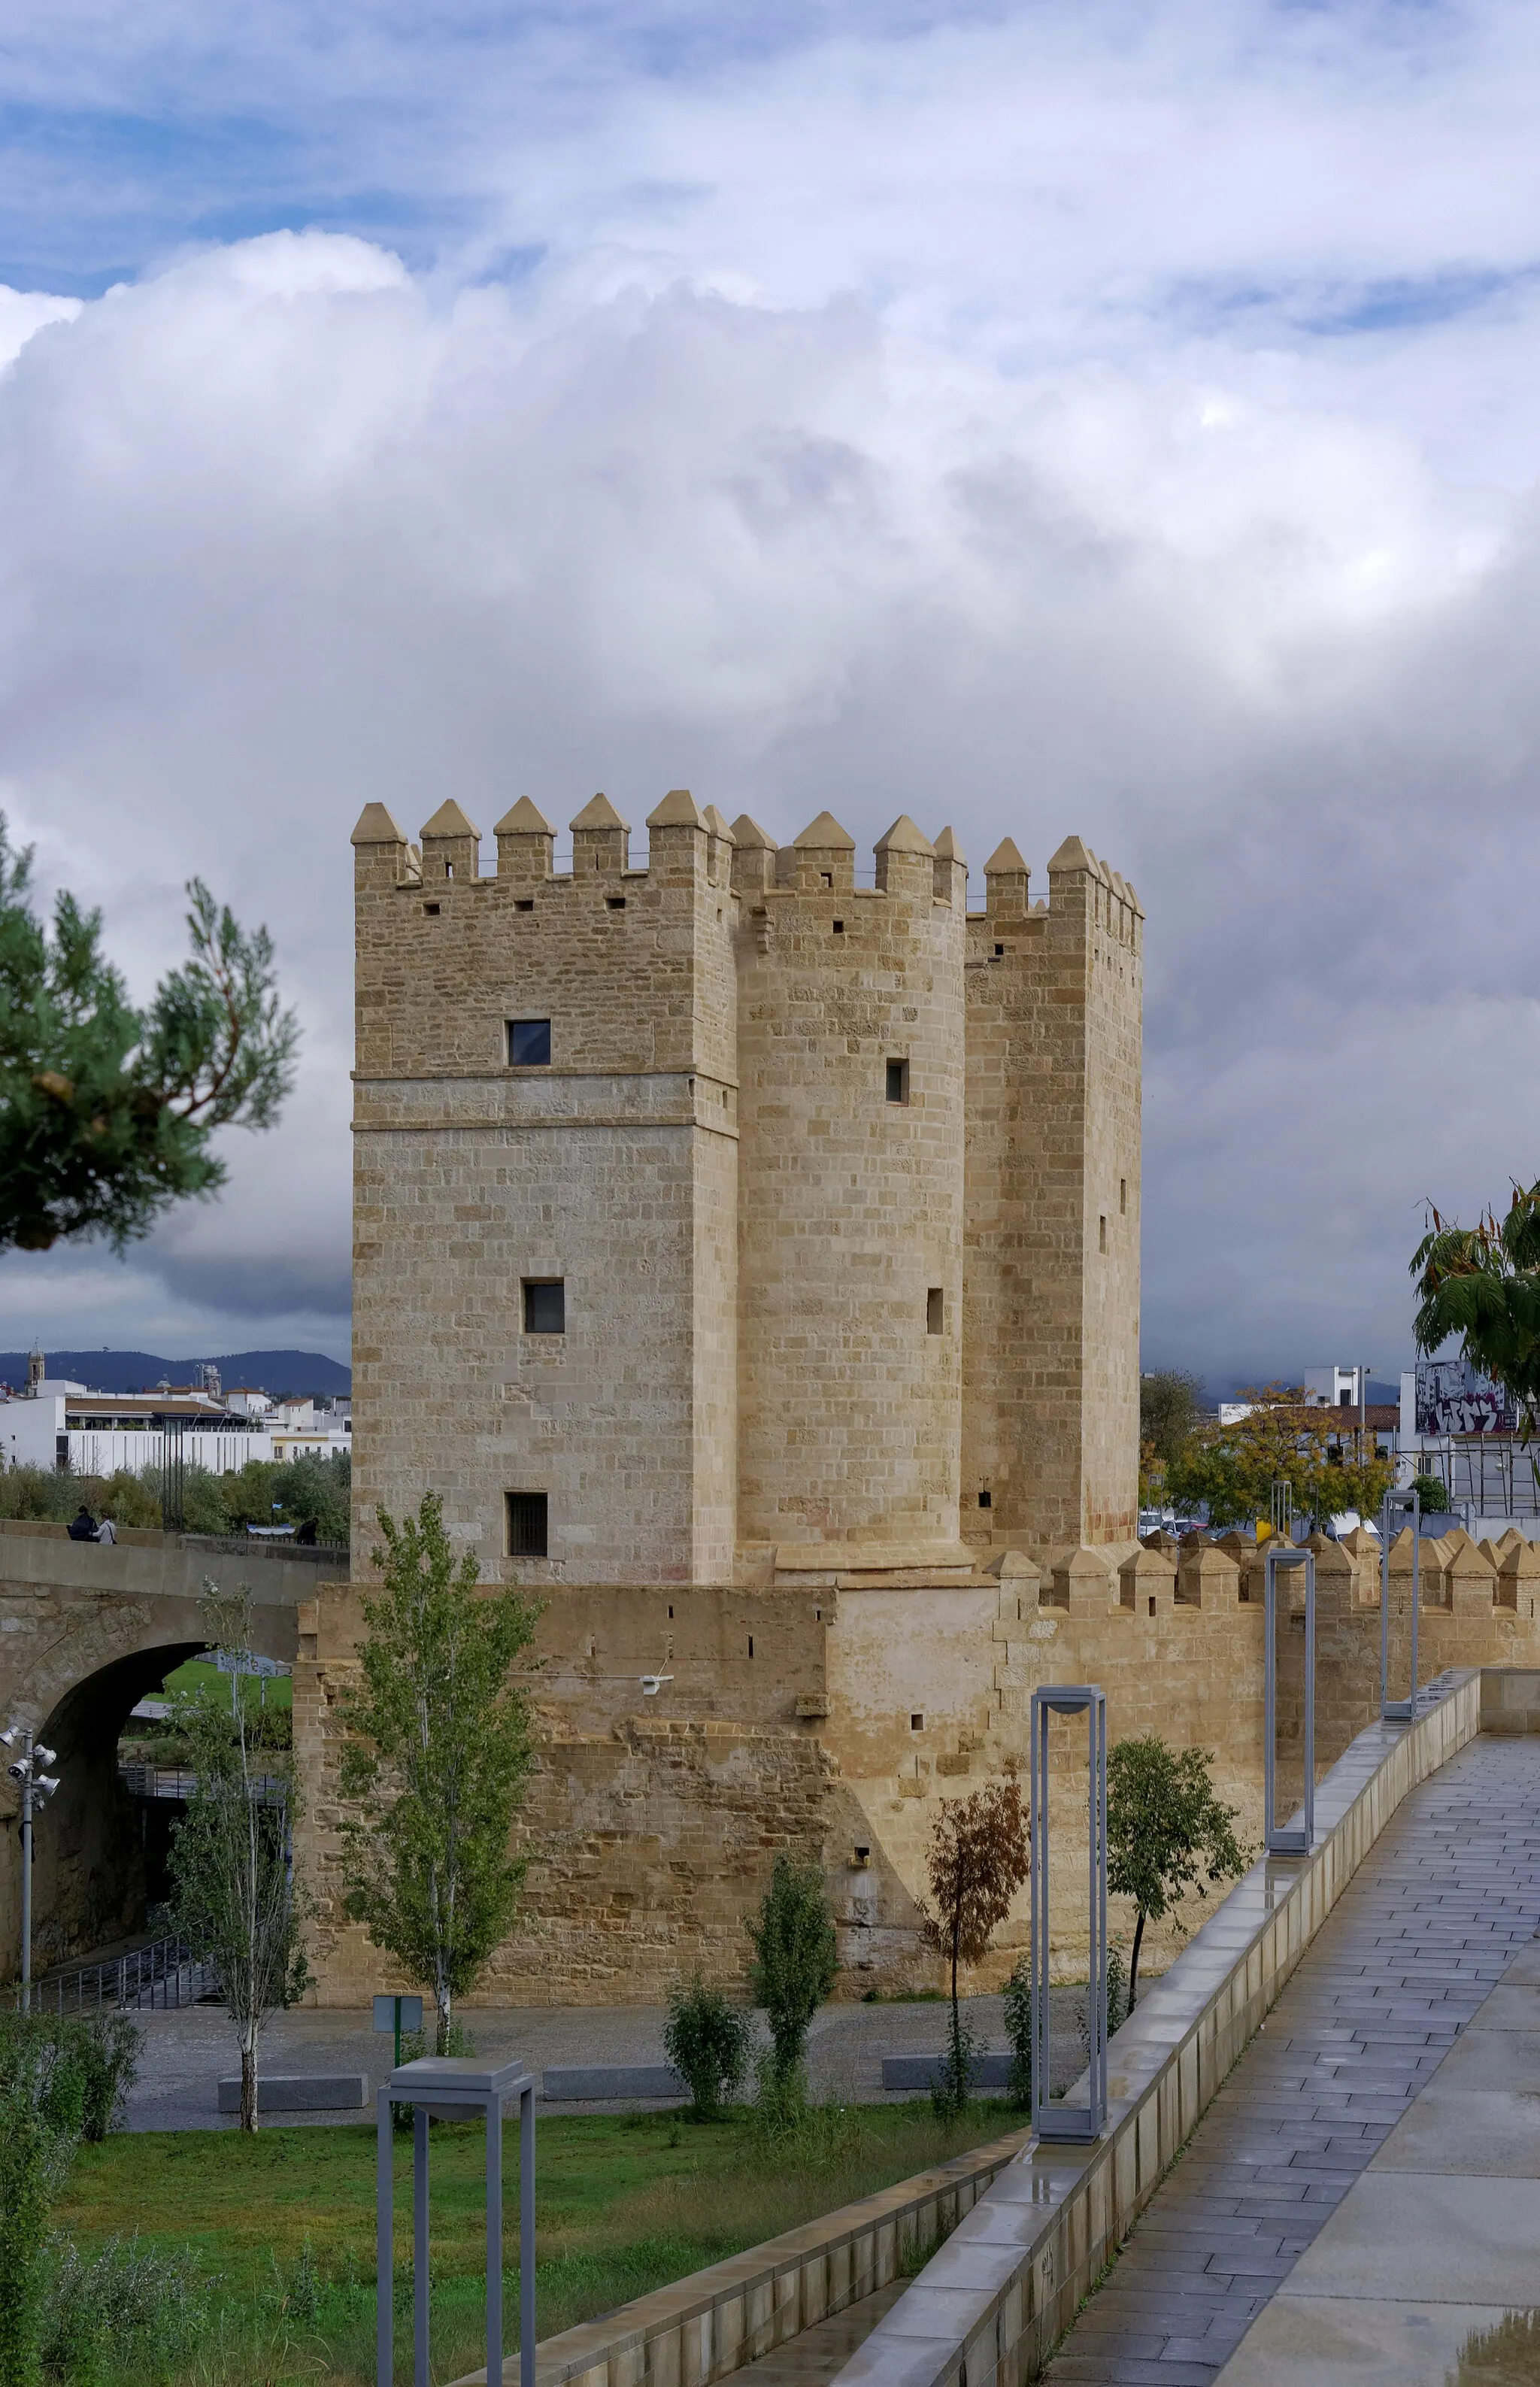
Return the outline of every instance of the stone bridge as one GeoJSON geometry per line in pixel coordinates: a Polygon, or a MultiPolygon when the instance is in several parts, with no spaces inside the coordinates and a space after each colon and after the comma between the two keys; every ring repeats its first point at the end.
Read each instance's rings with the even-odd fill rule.
{"type": "MultiPolygon", "coordinates": [[[[347,1573],[347,1552],[124,1529],[115,1546],[71,1542],[63,1524],[0,1520],[0,1722],[25,1724],[58,1753],[59,1789],[34,1831],[34,1964],[56,1963],[142,1928],[147,1901],[159,1893],[170,1813],[131,1798],[118,1779],[117,1740],[135,1703],[158,1686],[169,1671],[208,1646],[197,1606],[205,1579],[249,1588],[255,1610],[254,1646],[262,1654],[292,1662],[297,1648],[297,1610],[324,1578],[347,1573]]],[[[0,1775],[0,1980],[19,1968],[19,1807],[9,1779],[0,1775]]]]}

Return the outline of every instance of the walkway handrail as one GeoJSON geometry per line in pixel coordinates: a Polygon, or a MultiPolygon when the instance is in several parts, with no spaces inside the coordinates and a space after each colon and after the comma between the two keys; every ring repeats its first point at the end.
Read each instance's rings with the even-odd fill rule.
{"type": "MultiPolygon", "coordinates": [[[[193,2004],[217,1985],[217,1971],[211,1961],[198,1955],[191,1942],[179,1935],[167,1935],[115,1958],[44,1976],[31,1986],[33,2011],[77,2014],[178,2007],[193,2004]]],[[[12,1984],[4,1994],[11,2006],[19,2004],[19,1985],[12,1984]]]]}

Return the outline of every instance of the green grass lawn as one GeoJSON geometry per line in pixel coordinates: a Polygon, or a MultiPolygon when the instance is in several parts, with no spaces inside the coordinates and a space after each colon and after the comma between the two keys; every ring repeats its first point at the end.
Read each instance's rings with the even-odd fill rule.
{"type": "MultiPolygon", "coordinates": [[[[120,2135],[82,2150],[57,2214],[57,2224],[87,2253],[117,2236],[189,2251],[214,2282],[215,2330],[202,2352],[174,2376],[189,2387],[279,2387],[319,2379],[356,2387],[373,2381],[374,2131],[367,2127],[264,2128],[254,2138],[215,2131],[120,2135]]],[[[815,2160],[767,2156],[741,2114],[714,2125],[692,2126],[675,2115],[543,2118],[539,2124],[536,2191],[538,2333],[541,2339],[1025,2123],[1014,2107],[978,2103],[955,2125],[939,2124],[926,2102],[852,2109],[828,2130],[829,2148],[815,2160]]],[[[483,2359],[484,2139],[479,2124],[432,2125],[435,2379],[448,2381],[483,2359]]],[[[410,2257],[410,2140],[397,2141],[397,2298],[410,2257]]],[[[505,2131],[506,2245],[517,2249],[517,2126],[505,2131]]],[[[511,2344],[517,2326],[517,2274],[508,2269],[505,2292],[511,2344]]],[[[410,2326],[402,2305],[398,2378],[410,2377],[410,2326]]]]}
{"type": "MultiPolygon", "coordinates": [[[[231,1679],[211,1663],[196,1658],[183,1662],[164,1678],[164,1692],[218,1691],[227,1703],[231,1697],[231,1679]]],[[[265,1700],[268,1708],[291,1709],[293,1691],[292,1677],[285,1675],[268,1678],[265,1683],[265,1700]]],[[[243,1677],[243,1696],[247,1705],[255,1710],[263,1703],[264,1687],[260,1679],[243,1677]]]]}

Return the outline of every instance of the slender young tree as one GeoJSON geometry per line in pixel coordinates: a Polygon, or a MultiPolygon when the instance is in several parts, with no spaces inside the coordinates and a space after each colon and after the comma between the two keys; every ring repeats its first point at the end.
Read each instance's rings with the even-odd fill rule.
{"type": "Polygon", "coordinates": [[[362,1600],[365,1632],[359,1649],[359,1681],[342,1704],[348,1737],[342,1757],[342,1790],[356,1811],[345,1823],[345,1911],[433,1995],[436,2052],[448,2052],[454,1999],[465,1994],[512,1924],[528,1860],[511,1855],[510,1839],[533,1759],[528,1698],[509,1673],[531,1644],[539,1608],[517,1590],[478,1594],[476,1557],[456,1558],[443,1527],[441,1501],[430,1493],[403,1524],[380,1512],[382,1589],[362,1600]]]}
{"type": "Polygon", "coordinates": [[[959,1964],[978,1963],[988,1950],[994,1929],[1004,1921],[1030,1868],[1030,1826],[1016,1774],[1014,1770],[963,1800],[944,1802],[933,1824],[926,1862],[932,1902],[925,1914],[925,1941],[948,1960],[950,1970],[950,2046],[939,2103],[954,2111],[966,2102],[973,2070],[973,2045],[961,2019],[958,1981],[959,1964]]]}
{"type": "Polygon", "coordinates": [[[783,1851],[777,1854],[758,1913],[745,1925],[754,1952],[748,1976],[751,1998],[766,2014],[772,2037],[772,2061],[777,2082],[783,2090],[801,2079],[808,2032],[814,2013],[831,1993],[839,1971],[834,1924],[821,1870],[815,1865],[801,1866],[783,1851]]]}
{"type": "MultiPolygon", "coordinates": [[[[288,1752],[264,1737],[260,1713],[245,1696],[246,1676],[236,1673],[228,1701],[222,1689],[197,1691],[177,1703],[175,1726],[190,1744],[196,1786],[185,1818],[175,1829],[170,1854],[176,1926],[216,1967],[221,1995],[238,2033],[241,2063],[241,2128],[258,2129],[259,2039],[269,2014],[295,2003],[310,1982],[302,1933],[303,1911],[294,1882],[290,1838],[295,1818],[296,1782],[288,1752]]],[[[206,1578],[200,1608],[210,1643],[236,1657],[249,1656],[252,1637],[249,1593],[224,1593],[206,1578]]]]}
{"type": "Polygon", "coordinates": [[[1413,1332],[1420,1352],[1433,1353],[1451,1335],[1459,1337],[1464,1358],[1508,1390],[1519,1408],[1522,1437],[1534,1440],[1540,1408],[1540,1181],[1525,1189],[1514,1183],[1508,1210],[1500,1217],[1490,1207],[1472,1229],[1465,1230],[1430,1206],[1431,1225],[1409,1263],[1419,1296],[1413,1332]]]}
{"type": "Polygon", "coordinates": [[[32,852],[13,850],[0,815],[0,1248],[44,1250],[63,1239],[103,1232],[118,1245],[143,1234],[177,1200],[217,1191],[227,1172],[210,1147],[214,1130],[235,1123],[260,1129],[274,1124],[292,1081],[298,1027],[275,992],[271,942],[265,928],[247,935],[198,879],[188,884],[190,958],[162,979],[146,1009],[131,1004],[120,975],[101,954],[99,913],[83,911],[68,891],[57,896],[51,933],[29,903],[32,852]]]}
{"type": "Polygon", "coordinates": [[[1162,1919],[1172,1904],[1193,1887],[1205,1895],[1208,1886],[1242,1873],[1247,1860],[1232,1831],[1237,1812],[1219,1801],[1211,1781],[1212,1754],[1194,1748],[1176,1751],[1156,1734],[1121,1741],[1108,1753],[1108,1890],[1134,1900],[1136,1918],[1130,1964],[1128,2009],[1131,2014],[1136,2001],[1140,1955],[1146,1921],[1162,1919]]]}

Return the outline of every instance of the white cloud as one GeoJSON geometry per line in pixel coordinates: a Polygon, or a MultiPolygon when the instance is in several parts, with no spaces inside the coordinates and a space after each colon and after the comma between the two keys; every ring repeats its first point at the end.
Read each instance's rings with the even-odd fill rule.
{"type": "MultiPolygon", "coordinates": [[[[1535,545],[1534,20],[1514,6],[1401,17],[1190,6],[868,26],[847,16],[751,58],[714,53],[666,72],[624,65],[641,19],[570,19],[561,36],[463,11],[418,52],[419,121],[409,125],[406,19],[355,9],[322,62],[299,17],[257,7],[237,40],[256,116],[291,105],[298,147],[334,127],[340,57],[360,95],[346,158],[460,213],[421,270],[359,236],[288,234],[196,249],[86,305],[25,298],[0,314],[22,346],[0,381],[0,680],[7,808],[50,878],[100,902],[141,985],[176,942],[177,884],[195,870],[271,926],[309,1033],[301,1095],[278,1138],[233,1143],[230,1197],[169,1225],[123,1271],[86,1257],[0,1265],[8,1303],[50,1283],[73,1320],[99,1300],[119,1341],[230,1344],[339,1337],[333,1307],[345,1267],[348,827],[372,795],[414,827],[451,790],[486,825],[523,789],[564,820],[601,785],[637,820],[675,783],[789,833],[826,802],[866,841],[899,810],[956,825],[978,861],[1006,830],[1041,864],[1073,827],[1135,879],[1149,909],[1148,1355],[1242,1375],[1276,1372],[1363,1347],[1387,1370],[1407,1347],[1405,1263],[1426,1192],[1464,1207],[1540,1165],[1534,1147],[1535,545]]],[[[95,9],[120,93],[193,43],[191,16],[95,9]]]]}

